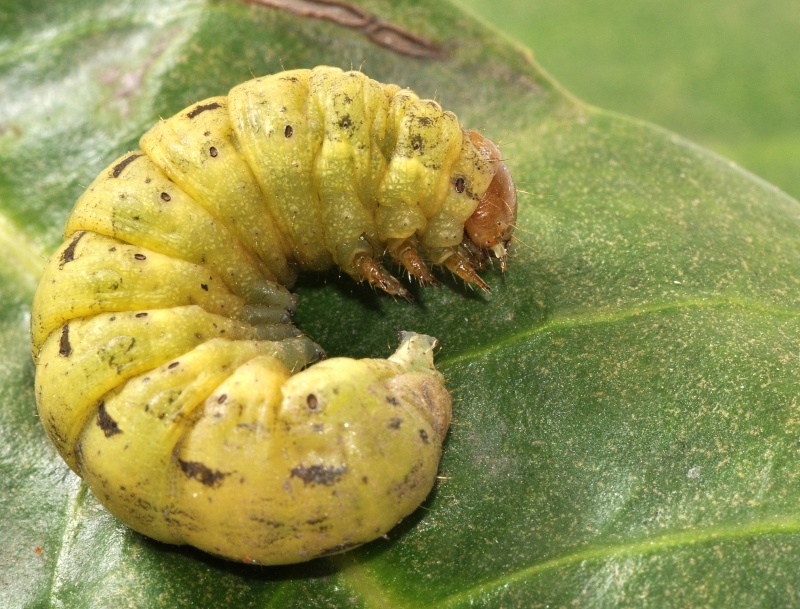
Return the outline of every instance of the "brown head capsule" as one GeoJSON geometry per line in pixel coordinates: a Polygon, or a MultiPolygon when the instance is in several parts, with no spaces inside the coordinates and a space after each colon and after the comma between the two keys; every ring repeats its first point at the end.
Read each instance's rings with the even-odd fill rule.
{"type": "Polygon", "coordinates": [[[516,222],[517,208],[517,199],[515,186],[509,170],[503,162],[499,148],[489,139],[474,131],[468,131],[472,142],[485,158],[489,158],[496,169],[494,177],[475,210],[465,224],[465,232],[471,242],[485,253],[489,252],[500,260],[503,270],[506,270],[507,246],[511,239],[516,222]]]}

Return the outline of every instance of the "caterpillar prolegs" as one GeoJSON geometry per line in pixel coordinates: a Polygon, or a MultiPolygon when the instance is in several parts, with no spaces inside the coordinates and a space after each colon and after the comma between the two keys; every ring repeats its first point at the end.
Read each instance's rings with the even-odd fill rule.
{"type": "Polygon", "coordinates": [[[288,291],[298,271],[338,267],[392,295],[407,296],[406,288],[379,263],[385,253],[422,283],[436,283],[428,265],[443,265],[468,282],[486,288],[477,271],[491,255],[504,262],[516,215],[516,189],[494,143],[461,127],[453,114],[397,85],[383,85],[359,73],[322,67],[284,72],[242,83],[225,96],[204,100],[155,125],[140,140],[141,149],[116,159],[80,197],[66,224],[64,243],[51,259],[35,296],[32,313],[32,349],[36,365],[36,396],[41,420],[60,454],[110,511],[137,531],[163,542],[192,545],[228,559],[265,564],[293,563],[343,551],[381,536],[420,505],[433,486],[451,414],[451,398],[433,364],[434,338],[405,332],[398,350],[387,359],[323,359],[322,349],[289,322],[297,299],[288,291]]]}

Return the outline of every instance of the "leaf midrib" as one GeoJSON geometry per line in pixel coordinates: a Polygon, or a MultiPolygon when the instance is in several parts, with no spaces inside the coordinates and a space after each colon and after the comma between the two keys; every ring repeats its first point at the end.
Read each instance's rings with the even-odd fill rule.
{"type": "Polygon", "coordinates": [[[759,522],[753,522],[746,525],[733,525],[717,527],[685,529],[646,539],[625,543],[586,547],[561,556],[542,561],[525,568],[482,583],[437,601],[436,606],[444,608],[457,606],[481,595],[535,577],[544,572],[552,571],[586,561],[598,561],[608,559],[612,557],[639,556],[666,549],[703,544],[703,543],[754,538],[765,535],[792,534],[800,531],[800,519],[790,518],[759,522]]]}
{"type": "Polygon", "coordinates": [[[603,324],[611,324],[649,314],[672,311],[727,308],[760,313],[775,317],[794,318],[800,317],[800,312],[793,309],[773,305],[746,298],[730,295],[725,296],[689,298],[645,304],[632,303],[629,307],[623,308],[605,309],[595,312],[587,312],[553,317],[538,325],[494,340],[490,343],[443,358],[437,358],[437,368],[444,369],[463,363],[473,361],[486,357],[495,352],[509,348],[514,344],[561,329],[571,329],[603,324]]]}
{"type": "MultiPolygon", "coordinates": [[[[703,528],[684,529],[645,539],[623,543],[588,546],[574,549],[569,553],[535,563],[529,566],[480,583],[435,601],[431,606],[444,609],[451,607],[466,606],[480,597],[553,571],[588,561],[596,562],[616,557],[641,556],[668,549],[729,540],[740,540],[767,535],[794,534],[800,531],[800,519],[796,518],[752,522],[746,525],[733,525],[703,528]]],[[[387,594],[387,590],[369,569],[368,563],[354,561],[346,555],[339,555],[329,559],[340,571],[349,588],[358,594],[366,607],[402,609],[413,607],[420,609],[421,605],[408,598],[398,598],[387,594]]]]}

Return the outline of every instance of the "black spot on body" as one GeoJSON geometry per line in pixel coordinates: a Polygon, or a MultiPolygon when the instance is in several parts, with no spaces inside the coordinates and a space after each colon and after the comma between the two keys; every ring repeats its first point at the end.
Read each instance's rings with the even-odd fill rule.
{"type": "Polygon", "coordinates": [[[83,232],[79,232],[74,238],[67,248],[62,252],[61,257],[61,262],[59,266],[62,267],[67,263],[73,261],[76,247],[81,238],[87,233],[83,232]]]}
{"type": "Polygon", "coordinates": [[[338,467],[321,465],[313,465],[308,467],[301,465],[291,470],[291,477],[300,478],[305,485],[312,484],[331,486],[335,484],[348,469],[344,464],[338,467]]]}
{"type": "Polygon", "coordinates": [[[209,104],[201,105],[196,106],[193,110],[189,112],[186,116],[191,119],[195,117],[203,112],[210,110],[216,109],[221,107],[219,103],[214,102],[209,104]]]}
{"type": "Polygon", "coordinates": [[[139,261],[143,261],[146,260],[146,255],[139,253],[138,253],[134,255],[134,258],[139,261]]]}
{"type": "Polygon", "coordinates": [[[389,425],[387,426],[391,429],[400,429],[400,428],[402,424],[402,419],[398,417],[394,417],[389,420],[389,425]]]}
{"type": "Polygon", "coordinates": [[[309,394],[307,397],[307,405],[310,410],[314,411],[318,409],[319,403],[317,397],[313,394],[309,394]]]}
{"type": "Polygon", "coordinates": [[[171,201],[171,197],[168,193],[164,192],[162,192],[160,196],[160,197],[164,202],[168,202],[171,201]]]}
{"type": "Polygon", "coordinates": [[[201,462],[185,461],[177,459],[183,473],[189,478],[195,479],[203,485],[211,487],[219,486],[222,480],[230,474],[216,470],[212,470],[201,462]]]}
{"type": "Polygon", "coordinates": [[[274,529],[282,529],[286,526],[285,523],[273,520],[268,519],[254,515],[248,516],[248,520],[254,522],[258,523],[261,527],[268,527],[274,529]]]}
{"type": "Polygon", "coordinates": [[[419,431],[419,435],[421,439],[424,444],[428,444],[429,440],[429,438],[428,434],[424,429],[420,429],[419,431]]]}
{"type": "Polygon", "coordinates": [[[124,159],[113,168],[112,173],[112,177],[117,178],[127,166],[135,160],[144,155],[138,154],[132,154],[124,159]]]}
{"type": "Polygon", "coordinates": [[[137,318],[143,318],[148,316],[148,313],[146,312],[138,312],[140,313],[136,313],[135,316],[137,318]]]}
{"type": "Polygon", "coordinates": [[[340,119],[337,124],[340,128],[346,131],[352,131],[353,125],[352,119],[348,113],[340,119]]]}
{"type": "Polygon", "coordinates": [[[211,146],[209,150],[209,155],[212,157],[217,157],[218,155],[218,151],[215,147],[211,146]]]}
{"type": "Polygon", "coordinates": [[[463,193],[466,187],[465,180],[463,177],[459,177],[455,179],[454,184],[455,189],[457,193],[463,193]]]}
{"type": "Polygon", "coordinates": [[[291,138],[293,134],[293,128],[291,125],[287,125],[284,130],[284,135],[286,139],[291,138]]]}
{"type": "Polygon", "coordinates": [[[68,357],[72,352],[71,345],[69,341],[69,325],[67,324],[62,328],[62,332],[60,340],[59,351],[59,355],[64,357],[68,357]]]}
{"type": "Polygon", "coordinates": [[[425,143],[423,137],[419,134],[414,134],[411,138],[411,144],[413,149],[421,154],[423,154],[425,150],[425,143]]]}
{"type": "Polygon", "coordinates": [[[122,432],[117,423],[108,413],[103,402],[101,402],[98,409],[97,424],[103,432],[106,438],[109,438],[122,432]]]}
{"type": "Polygon", "coordinates": [[[179,362],[175,361],[177,362],[173,362],[168,365],[168,369],[173,369],[179,366],[179,362]]]}

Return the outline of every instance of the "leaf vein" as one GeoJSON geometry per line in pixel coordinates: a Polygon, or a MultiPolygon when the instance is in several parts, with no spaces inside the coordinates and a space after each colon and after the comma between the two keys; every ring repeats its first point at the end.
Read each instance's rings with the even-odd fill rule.
{"type": "Polygon", "coordinates": [[[477,597],[501,590],[535,577],[543,573],[557,570],[587,561],[600,561],[613,557],[622,557],[649,554],[658,551],[671,548],[769,535],[791,534],[800,532],[800,520],[786,519],[752,523],[746,526],[735,525],[702,529],[692,529],[674,532],[649,539],[614,545],[587,547],[559,557],[549,559],[458,592],[438,602],[437,607],[455,607],[464,603],[471,604],[477,597]]]}
{"type": "Polygon", "coordinates": [[[484,357],[508,347],[513,344],[561,329],[578,328],[601,324],[610,324],[650,314],[673,310],[728,308],[759,312],[776,317],[799,318],[800,313],[795,310],[736,296],[726,296],[714,298],[697,298],[648,304],[610,311],[606,309],[586,314],[557,316],[550,319],[539,325],[480,346],[448,357],[437,359],[437,366],[441,369],[484,357]]]}

